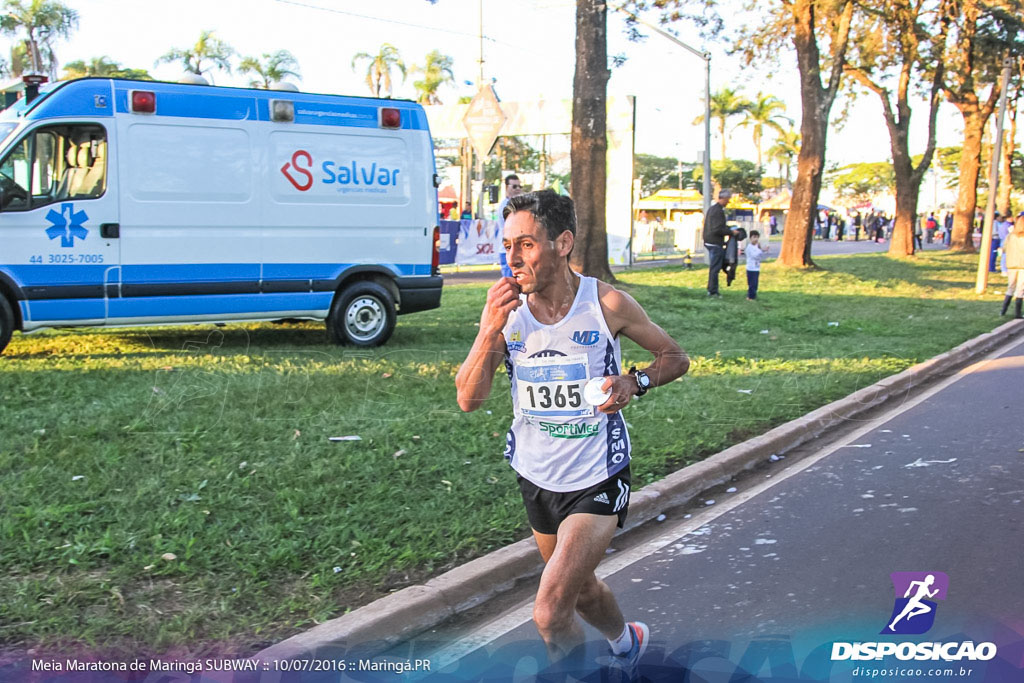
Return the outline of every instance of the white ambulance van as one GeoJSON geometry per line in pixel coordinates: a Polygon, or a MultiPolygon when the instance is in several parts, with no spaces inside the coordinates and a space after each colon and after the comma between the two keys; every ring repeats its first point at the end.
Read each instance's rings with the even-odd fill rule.
{"type": "Polygon", "coordinates": [[[298,318],[324,320],[333,340],[361,346],[384,344],[394,329],[397,315],[439,307],[442,283],[438,268],[437,176],[425,111],[414,102],[186,84],[90,78],[60,83],[28,102],[23,99],[0,115],[0,352],[16,329],[25,332],[51,327],[254,321],[298,318]]]}

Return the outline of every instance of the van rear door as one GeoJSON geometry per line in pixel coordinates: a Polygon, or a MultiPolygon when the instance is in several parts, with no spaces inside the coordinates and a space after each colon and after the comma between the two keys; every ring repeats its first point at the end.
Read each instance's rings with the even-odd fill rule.
{"type": "Polygon", "coordinates": [[[107,317],[108,297],[117,296],[119,261],[119,213],[115,167],[108,162],[115,132],[100,122],[83,121],[42,124],[26,130],[0,160],[0,189],[0,267],[21,289],[25,298],[21,304],[26,331],[42,325],[102,323],[107,317]]]}

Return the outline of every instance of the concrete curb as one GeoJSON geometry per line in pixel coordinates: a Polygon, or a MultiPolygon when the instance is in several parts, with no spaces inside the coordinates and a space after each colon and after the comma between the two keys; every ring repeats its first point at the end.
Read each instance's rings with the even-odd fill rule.
{"type": "MultiPolygon", "coordinates": [[[[421,585],[408,587],[274,645],[252,656],[257,660],[289,659],[309,656],[327,649],[349,650],[358,645],[360,652],[369,655],[424,631],[465,610],[481,604],[512,587],[519,580],[538,575],[543,567],[532,539],[525,539],[455,568],[421,585]]],[[[820,436],[830,428],[887,401],[907,395],[910,390],[943,371],[962,364],[1024,333],[1024,323],[1010,321],[961,345],[762,434],[677,471],[633,494],[626,530],[651,521],[664,510],[682,505],[709,489],[726,482],[776,454],[782,454],[820,436]]]]}

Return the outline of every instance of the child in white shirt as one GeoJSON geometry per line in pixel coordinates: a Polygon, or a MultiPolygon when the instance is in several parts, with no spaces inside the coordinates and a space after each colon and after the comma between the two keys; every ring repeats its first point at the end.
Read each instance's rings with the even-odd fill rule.
{"type": "Polygon", "coordinates": [[[749,241],[745,249],[746,259],[746,274],[748,285],[748,289],[747,300],[752,301],[756,299],[759,282],[760,268],[761,258],[768,253],[769,249],[768,245],[759,245],[759,239],[760,235],[758,231],[751,230],[748,237],[749,241]]]}

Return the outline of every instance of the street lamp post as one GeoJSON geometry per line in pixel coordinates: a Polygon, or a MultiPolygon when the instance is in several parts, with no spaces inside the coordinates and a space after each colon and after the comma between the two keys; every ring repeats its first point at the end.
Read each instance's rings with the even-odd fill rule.
{"type": "Polygon", "coordinates": [[[705,216],[711,205],[711,162],[710,151],[711,129],[711,93],[710,86],[711,64],[711,53],[707,51],[701,51],[685,43],[662,29],[643,20],[633,12],[620,5],[611,7],[630,16],[632,20],[644,26],[705,61],[705,111],[704,120],[705,126],[704,137],[705,145],[703,157],[703,208],[705,216]]]}
{"type": "Polygon", "coordinates": [[[998,117],[996,121],[996,137],[991,160],[989,180],[989,195],[983,224],[983,228],[976,282],[976,293],[981,294],[985,292],[988,284],[988,271],[992,248],[994,211],[999,177],[999,170],[1004,131],[1003,126],[1007,105],[1007,93],[1013,60],[1007,56],[1003,61],[1003,70],[1001,76],[1001,85],[1002,89],[998,117]]]}

